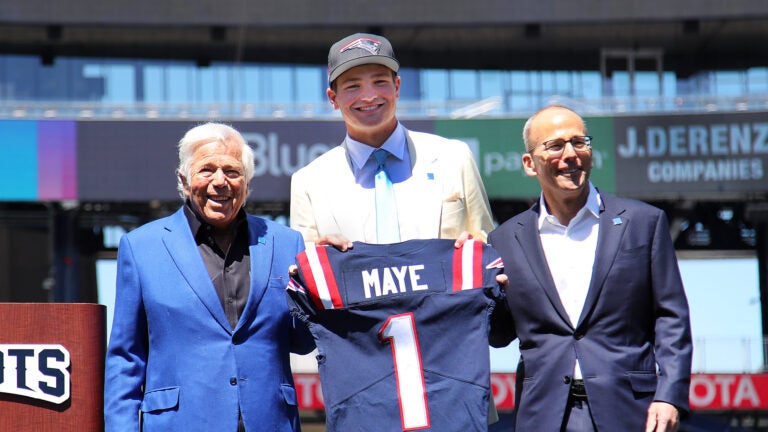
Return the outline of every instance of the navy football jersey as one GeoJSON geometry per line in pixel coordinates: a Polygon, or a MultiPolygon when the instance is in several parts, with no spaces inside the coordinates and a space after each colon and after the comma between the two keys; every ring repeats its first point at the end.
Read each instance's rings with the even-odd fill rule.
{"type": "Polygon", "coordinates": [[[490,366],[488,336],[490,313],[503,296],[494,277],[503,271],[501,260],[495,250],[479,241],[468,240],[461,249],[454,248],[454,240],[412,240],[395,244],[376,245],[356,242],[353,249],[343,253],[332,247],[307,245],[307,250],[298,255],[299,275],[288,285],[289,303],[293,314],[308,325],[317,343],[319,368],[328,431],[364,431],[429,430],[443,432],[486,431],[490,390],[490,366]]]}

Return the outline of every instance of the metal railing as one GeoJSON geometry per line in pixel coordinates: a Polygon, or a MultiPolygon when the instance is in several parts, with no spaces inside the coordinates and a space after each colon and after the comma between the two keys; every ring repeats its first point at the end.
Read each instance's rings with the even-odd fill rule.
{"type": "MultiPolygon", "coordinates": [[[[667,113],[696,113],[719,112],[768,111],[768,93],[738,96],[695,95],[668,97],[610,97],[587,99],[577,99],[554,95],[514,106],[502,97],[494,97],[478,100],[456,100],[433,102],[401,100],[398,104],[398,115],[402,118],[477,118],[526,117],[540,108],[549,104],[561,104],[571,107],[582,114],[592,116],[667,113]]],[[[273,102],[255,103],[186,103],[148,103],[109,103],[94,101],[28,101],[0,99],[0,119],[113,119],[117,120],[192,119],[267,120],[282,119],[339,119],[339,113],[326,103],[273,102]]]]}

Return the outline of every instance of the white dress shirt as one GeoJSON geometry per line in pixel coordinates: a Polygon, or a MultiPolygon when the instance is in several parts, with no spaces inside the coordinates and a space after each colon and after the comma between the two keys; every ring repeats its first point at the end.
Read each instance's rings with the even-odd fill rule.
{"type": "MultiPolygon", "coordinates": [[[[576,327],[584,305],[590,284],[596,251],[599,226],[599,212],[601,200],[596,188],[590,182],[589,195],[585,204],[567,226],[562,225],[547,209],[543,195],[540,198],[539,234],[549,268],[561,301],[570,319],[572,325],[576,327]]],[[[581,379],[581,371],[577,360],[574,372],[574,378],[581,379]]]]}

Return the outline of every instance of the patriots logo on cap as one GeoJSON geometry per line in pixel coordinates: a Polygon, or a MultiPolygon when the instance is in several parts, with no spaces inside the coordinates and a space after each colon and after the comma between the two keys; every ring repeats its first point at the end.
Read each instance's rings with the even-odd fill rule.
{"type": "Polygon", "coordinates": [[[342,47],[339,51],[339,54],[349,50],[359,48],[367,51],[373,55],[378,55],[380,51],[381,42],[377,40],[368,38],[359,38],[342,47]]]}
{"type": "Polygon", "coordinates": [[[497,259],[488,264],[485,268],[487,269],[500,268],[504,268],[504,264],[503,263],[502,258],[497,258],[497,259]]]}

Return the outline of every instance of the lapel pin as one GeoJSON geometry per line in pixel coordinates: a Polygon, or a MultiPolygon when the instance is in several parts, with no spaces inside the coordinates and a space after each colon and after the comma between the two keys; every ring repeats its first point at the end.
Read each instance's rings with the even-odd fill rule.
{"type": "Polygon", "coordinates": [[[257,242],[258,240],[258,243],[262,244],[266,244],[266,241],[264,237],[258,237],[257,242]]]}
{"type": "Polygon", "coordinates": [[[622,220],[620,218],[616,217],[617,218],[613,218],[612,223],[613,221],[613,225],[620,225],[622,224],[622,220]]]}

